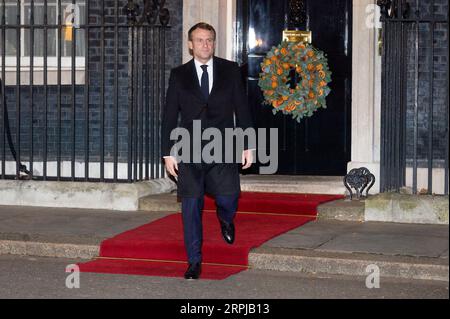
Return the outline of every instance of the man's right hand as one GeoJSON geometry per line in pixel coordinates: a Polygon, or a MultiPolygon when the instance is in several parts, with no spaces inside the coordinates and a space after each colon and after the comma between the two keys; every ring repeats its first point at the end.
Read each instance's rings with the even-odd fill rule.
{"type": "Polygon", "coordinates": [[[177,170],[178,172],[178,164],[174,156],[168,156],[163,158],[165,163],[166,169],[170,175],[175,176],[173,177],[178,177],[177,170]]]}

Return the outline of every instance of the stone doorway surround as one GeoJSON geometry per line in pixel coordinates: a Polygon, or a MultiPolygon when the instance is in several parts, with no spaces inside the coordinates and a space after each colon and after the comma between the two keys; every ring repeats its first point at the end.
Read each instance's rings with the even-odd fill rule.
{"type": "Polygon", "coordinates": [[[378,193],[380,189],[379,179],[380,177],[380,140],[381,108],[381,55],[379,54],[378,45],[379,23],[377,23],[379,10],[375,0],[353,0],[353,26],[352,89],[352,124],[351,162],[348,163],[347,172],[354,168],[364,167],[368,168],[377,180],[371,190],[374,193],[378,193]]]}

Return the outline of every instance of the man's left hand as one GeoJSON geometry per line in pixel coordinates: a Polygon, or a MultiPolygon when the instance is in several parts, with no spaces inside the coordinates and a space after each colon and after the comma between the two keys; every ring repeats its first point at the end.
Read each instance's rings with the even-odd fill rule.
{"type": "Polygon", "coordinates": [[[251,150],[244,150],[242,154],[242,165],[243,165],[242,169],[247,169],[252,165],[253,159],[253,151],[251,150]]]}

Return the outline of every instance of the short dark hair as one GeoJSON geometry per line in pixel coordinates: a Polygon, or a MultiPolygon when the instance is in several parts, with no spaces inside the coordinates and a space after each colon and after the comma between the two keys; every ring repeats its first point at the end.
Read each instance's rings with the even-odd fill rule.
{"type": "Polygon", "coordinates": [[[192,41],[192,32],[196,30],[196,29],[200,29],[207,30],[212,32],[214,36],[214,41],[216,38],[216,32],[213,26],[209,24],[204,22],[200,22],[191,27],[189,31],[188,32],[188,40],[191,41],[192,41]]]}

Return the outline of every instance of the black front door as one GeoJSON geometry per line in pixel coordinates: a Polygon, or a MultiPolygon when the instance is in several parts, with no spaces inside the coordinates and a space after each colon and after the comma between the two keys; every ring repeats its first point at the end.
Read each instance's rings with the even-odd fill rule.
{"type": "MultiPolygon", "coordinates": [[[[273,0],[249,0],[241,3],[242,14],[240,16],[241,24],[244,28],[244,36],[239,39],[246,42],[247,52],[243,49],[242,61],[248,63],[247,81],[250,104],[257,128],[277,127],[279,136],[279,164],[277,174],[284,175],[346,175],[346,164],[350,161],[351,125],[351,73],[352,57],[351,53],[352,43],[352,0],[313,0],[307,1],[308,24],[313,36],[313,45],[328,55],[330,69],[332,73],[331,92],[327,98],[327,109],[320,109],[311,118],[302,120],[301,124],[291,118],[280,113],[274,116],[271,107],[263,104],[263,98],[258,85],[258,76],[261,71],[260,64],[268,51],[282,41],[282,35],[287,7],[287,1],[273,0]]],[[[258,173],[257,165],[250,173],[258,173]]]]}

